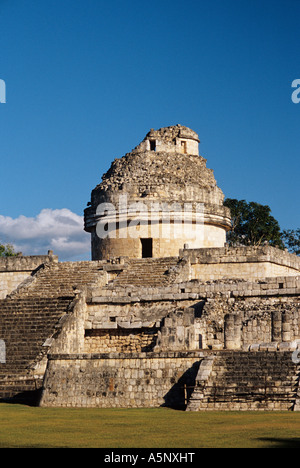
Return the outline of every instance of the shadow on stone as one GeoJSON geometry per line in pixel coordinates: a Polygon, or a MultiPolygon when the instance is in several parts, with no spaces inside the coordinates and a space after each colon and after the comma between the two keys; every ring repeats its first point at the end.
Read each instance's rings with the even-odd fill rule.
{"type": "Polygon", "coordinates": [[[42,388],[39,389],[31,391],[27,391],[23,392],[17,394],[12,397],[2,398],[0,399],[0,403],[18,404],[22,404],[28,406],[34,407],[38,407],[41,399],[42,393],[42,388]]]}
{"type": "Polygon", "coordinates": [[[200,361],[195,363],[194,363],[192,367],[187,370],[179,379],[172,387],[169,391],[164,397],[165,403],[160,406],[165,407],[185,411],[189,400],[194,390],[195,386],[196,379],[200,365],[200,361]]]}

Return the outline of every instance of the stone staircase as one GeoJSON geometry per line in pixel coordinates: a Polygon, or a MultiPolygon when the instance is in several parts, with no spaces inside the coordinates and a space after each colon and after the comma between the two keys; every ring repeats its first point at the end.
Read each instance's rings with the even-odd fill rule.
{"type": "Polygon", "coordinates": [[[187,406],[186,410],[191,411],[256,410],[279,411],[294,410],[299,396],[299,384],[300,366],[292,362],[292,352],[269,352],[229,351],[225,350],[210,355],[201,363],[196,380],[196,385],[187,406]]]}
{"type": "Polygon", "coordinates": [[[110,287],[134,286],[153,287],[162,286],[169,282],[169,274],[172,268],[178,264],[178,257],[166,257],[164,258],[153,258],[129,260],[127,268],[126,268],[115,278],[110,287]]]}
{"type": "Polygon", "coordinates": [[[36,273],[30,280],[25,282],[22,286],[5,299],[0,301],[0,339],[5,342],[6,350],[6,363],[0,363],[0,399],[9,399],[25,392],[37,390],[41,385],[41,377],[37,377],[34,370],[35,366],[47,354],[47,347],[43,346],[46,340],[57,332],[57,325],[60,319],[69,311],[75,295],[74,289],[81,286],[94,284],[99,279],[99,266],[97,262],[77,262],[73,263],[55,263],[47,264],[36,273]]]}
{"type": "Polygon", "coordinates": [[[9,296],[13,298],[29,296],[30,297],[74,297],[74,288],[75,288],[92,284],[96,282],[100,273],[103,269],[99,262],[86,261],[86,262],[49,263],[39,270],[37,274],[32,277],[29,281],[25,281],[22,285],[9,296]]]}

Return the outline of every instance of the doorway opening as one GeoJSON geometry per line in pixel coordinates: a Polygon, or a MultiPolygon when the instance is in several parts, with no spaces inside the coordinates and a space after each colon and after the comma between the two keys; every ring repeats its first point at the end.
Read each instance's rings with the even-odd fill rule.
{"type": "Polygon", "coordinates": [[[150,140],[150,151],[156,151],[156,140],[150,140]]]}
{"type": "Polygon", "coordinates": [[[153,256],[153,239],[151,238],[143,238],[145,239],[141,239],[142,249],[142,258],[152,258],[153,256]]]}
{"type": "Polygon", "coordinates": [[[187,142],[185,141],[181,141],[181,145],[182,151],[184,154],[187,154],[187,142]]]}

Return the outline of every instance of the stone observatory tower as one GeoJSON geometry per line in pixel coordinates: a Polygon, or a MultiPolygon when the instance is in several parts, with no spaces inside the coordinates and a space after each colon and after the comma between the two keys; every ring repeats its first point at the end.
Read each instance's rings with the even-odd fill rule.
{"type": "Polygon", "coordinates": [[[159,257],[179,256],[179,250],[184,248],[203,248],[224,247],[226,231],[230,229],[230,211],[223,205],[224,195],[217,185],[212,170],[206,167],[206,159],[199,155],[199,138],[195,132],[185,126],[177,125],[155,130],[151,129],[142,142],[129,153],[119,159],[115,159],[107,173],[103,175],[101,183],[92,191],[91,200],[85,210],[85,230],[91,233],[92,251],[92,260],[99,260],[125,256],[130,258],[159,257]]]}

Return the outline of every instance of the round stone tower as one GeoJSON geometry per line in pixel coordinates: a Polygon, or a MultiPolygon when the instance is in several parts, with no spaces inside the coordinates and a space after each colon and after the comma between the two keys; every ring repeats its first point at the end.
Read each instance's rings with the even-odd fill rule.
{"type": "Polygon", "coordinates": [[[93,260],[108,259],[123,256],[133,258],[178,256],[180,248],[193,248],[224,247],[226,232],[231,226],[229,209],[223,206],[224,195],[216,183],[212,170],[206,167],[206,159],[200,156],[198,151],[199,139],[197,133],[186,127],[177,125],[156,130],[151,129],[142,142],[131,152],[119,159],[115,159],[107,173],[103,175],[101,183],[92,191],[91,201],[85,211],[85,230],[91,234],[93,260]]]}

